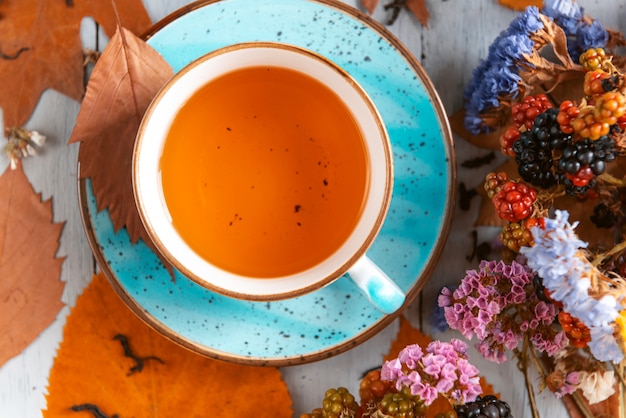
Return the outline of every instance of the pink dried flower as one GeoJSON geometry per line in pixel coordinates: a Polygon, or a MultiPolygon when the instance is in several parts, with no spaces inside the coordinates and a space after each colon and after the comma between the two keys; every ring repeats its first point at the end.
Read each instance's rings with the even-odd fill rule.
{"type": "Polygon", "coordinates": [[[530,334],[531,341],[538,343],[535,347],[540,351],[554,351],[563,347],[563,336],[558,336],[553,324],[558,313],[556,307],[539,299],[533,281],[535,274],[524,264],[514,261],[510,265],[500,261],[482,261],[478,270],[469,270],[456,291],[443,290],[439,299],[439,305],[444,308],[444,316],[450,327],[459,331],[468,339],[472,339],[475,335],[479,341],[476,346],[484,357],[499,363],[506,360],[505,351],[517,349],[525,333],[530,334]],[[549,339],[558,338],[551,345],[549,339]]]}
{"type": "Polygon", "coordinates": [[[429,405],[441,394],[458,403],[464,403],[474,400],[482,391],[479,381],[478,369],[469,363],[467,356],[467,344],[454,338],[451,342],[432,341],[426,348],[424,353],[418,345],[409,345],[400,352],[398,358],[385,362],[382,367],[381,374],[381,379],[395,382],[396,389],[400,390],[404,387],[409,387],[412,394],[420,397],[426,405],[429,405]]]}

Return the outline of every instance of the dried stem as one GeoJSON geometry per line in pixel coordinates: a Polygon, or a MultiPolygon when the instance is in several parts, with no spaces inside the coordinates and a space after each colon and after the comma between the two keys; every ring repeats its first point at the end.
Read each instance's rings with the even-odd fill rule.
{"type": "Polygon", "coordinates": [[[528,338],[525,334],[522,350],[520,351],[516,349],[514,352],[518,360],[517,365],[518,369],[523,372],[526,387],[529,398],[529,402],[533,418],[541,418],[537,409],[537,404],[533,387],[532,382],[529,375],[528,364],[528,350],[530,349],[529,344],[528,338]]]}
{"type": "Polygon", "coordinates": [[[600,179],[605,182],[612,185],[620,187],[626,187],[626,180],[622,179],[619,179],[610,174],[606,172],[600,175],[599,178],[600,179]]]}
{"type": "Polygon", "coordinates": [[[626,250],[626,241],[624,241],[616,245],[610,250],[604,253],[599,255],[595,258],[591,264],[596,267],[600,265],[607,259],[625,250],[626,250]]]}
{"type": "Polygon", "coordinates": [[[580,392],[576,391],[571,396],[579,410],[579,411],[583,416],[585,418],[595,418],[594,414],[590,411],[580,392]]]}

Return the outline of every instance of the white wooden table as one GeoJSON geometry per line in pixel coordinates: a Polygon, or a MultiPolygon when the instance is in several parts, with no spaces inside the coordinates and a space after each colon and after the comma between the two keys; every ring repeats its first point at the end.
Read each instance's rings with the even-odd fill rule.
{"type": "MultiPolygon", "coordinates": [[[[514,11],[499,6],[496,0],[425,0],[431,14],[428,30],[404,10],[389,30],[401,40],[420,61],[436,88],[449,115],[462,108],[462,93],[471,76],[472,69],[487,55],[488,46],[516,15],[514,11]]],[[[66,221],[58,256],[67,256],[63,264],[62,279],[67,282],[63,300],[71,308],[96,269],[82,228],[77,197],[77,145],[66,146],[78,112],[79,104],[53,91],[47,91],[27,126],[40,131],[49,137],[44,150],[38,158],[25,160],[26,172],[36,191],[42,193],[45,200],[53,196],[55,222],[66,221]]],[[[347,352],[323,361],[281,369],[292,395],[295,417],[320,405],[325,390],[331,387],[346,386],[357,395],[360,376],[364,371],[379,365],[398,329],[396,321],[371,339],[347,352]]],[[[0,418],[28,418],[41,416],[40,410],[44,408],[47,379],[69,310],[67,306],[61,311],[55,323],[42,333],[27,349],[0,368],[0,418]]],[[[405,313],[406,318],[430,334],[429,315],[441,286],[458,283],[467,268],[476,268],[478,260],[467,261],[466,257],[471,251],[471,233],[478,209],[478,200],[474,198],[470,210],[456,209],[451,233],[439,264],[421,294],[405,313]]],[[[515,417],[530,417],[524,380],[513,361],[500,366],[489,362],[473,351],[472,360],[481,372],[511,406],[515,417]]],[[[626,31],[626,1],[578,0],[590,16],[598,19],[607,27],[626,31]]],[[[185,0],[143,0],[153,21],[157,21],[189,2],[185,0]]],[[[538,399],[541,416],[555,418],[568,416],[562,404],[549,393],[540,393],[538,399]]],[[[489,167],[470,169],[459,167],[457,179],[469,188],[480,184],[489,167]]],[[[457,137],[455,143],[458,162],[486,154],[486,150],[471,145],[457,137]]],[[[96,30],[95,22],[87,20],[83,24],[82,37],[85,47],[94,49],[99,35],[101,49],[106,41],[96,30]]],[[[373,16],[381,22],[386,22],[387,15],[382,6],[387,2],[382,0],[373,16]]],[[[455,331],[431,336],[444,340],[460,336],[455,331]]],[[[479,240],[486,240],[494,231],[480,229],[479,240]]],[[[2,172],[8,163],[6,157],[0,156],[0,168],[2,172]]],[[[347,0],[348,5],[357,5],[357,0],[347,0]]]]}

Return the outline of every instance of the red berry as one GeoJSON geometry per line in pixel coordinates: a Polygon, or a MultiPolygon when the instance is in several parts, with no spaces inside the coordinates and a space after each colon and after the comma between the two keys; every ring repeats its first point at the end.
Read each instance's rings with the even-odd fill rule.
{"type": "Polygon", "coordinates": [[[507,181],[493,197],[492,200],[497,213],[500,218],[512,222],[518,222],[532,215],[534,209],[533,205],[537,197],[537,192],[534,188],[523,183],[512,181],[507,181]]]}
{"type": "Polygon", "coordinates": [[[604,94],[605,92],[610,91],[606,89],[607,85],[602,83],[604,80],[608,80],[611,76],[606,72],[600,69],[597,69],[592,71],[586,72],[583,85],[584,92],[587,96],[592,97],[604,94]]]}
{"type": "Polygon", "coordinates": [[[527,130],[531,129],[537,116],[549,108],[553,107],[546,94],[538,94],[534,96],[525,96],[521,103],[514,104],[511,110],[514,125],[518,128],[524,126],[527,130]]]}
{"type": "Polygon", "coordinates": [[[501,149],[501,151],[504,155],[514,157],[515,153],[512,148],[513,144],[520,138],[520,132],[518,128],[514,127],[510,127],[499,137],[499,142],[501,149]]]}
{"type": "Polygon", "coordinates": [[[584,348],[591,340],[590,331],[588,327],[581,321],[565,311],[561,311],[558,315],[558,320],[572,345],[577,348],[584,348]]]}
{"type": "Polygon", "coordinates": [[[626,115],[623,115],[617,119],[617,124],[621,131],[624,132],[626,129],[626,115]]]}
{"type": "Polygon", "coordinates": [[[571,126],[571,122],[579,115],[580,111],[579,107],[571,101],[563,101],[560,106],[559,110],[559,114],[557,116],[557,121],[559,124],[561,129],[564,133],[569,134],[574,131],[573,127],[571,126]]]}
{"type": "Polygon", "coordinates": [[[577,172],[573,174],[567,173],[565,174],[568,179],[571,180],[574,185],[580,187],[586,186],[589,182],[589,181],[595,177],[595,175],[592,170],[589,166],[582,166],[577,172]]]}

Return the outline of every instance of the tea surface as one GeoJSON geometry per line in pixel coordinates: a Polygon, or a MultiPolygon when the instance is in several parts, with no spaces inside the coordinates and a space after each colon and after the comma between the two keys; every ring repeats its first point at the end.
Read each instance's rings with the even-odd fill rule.
{"type": "Polygon", "coordinates": [[[354,228],[361,213],[368,186],[369,170],[366,150],[360,130],[348,109],[332,90],[307,75],[281,67],[251,67],[226,74],[210,82],[195,93],[178,113],[170,129],[161,160],[163,194],[174,225],[186,242],[201,256],[213,264],[233,273],[258,277],[275,277],[300,272],[321,262],[341,246],[354,228]]]}

